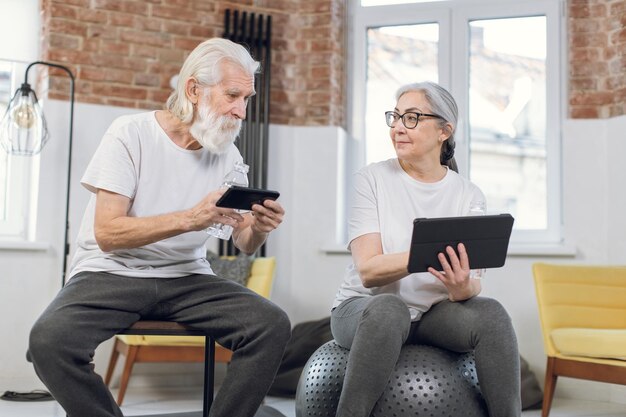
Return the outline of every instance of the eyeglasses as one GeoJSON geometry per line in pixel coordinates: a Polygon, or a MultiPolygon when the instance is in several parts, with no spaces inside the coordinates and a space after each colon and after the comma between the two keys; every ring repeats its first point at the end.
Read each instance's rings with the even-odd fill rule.
{"type": "Polygon", "coordinates": [[[404,126],[408,129],[412,129],[416,127],[419,121],[419,118],[423,116],[435,117],[436,118],[443,119],[443,117],[435,114],[431,114],[415,112],[407,112],[401,115],[394,111],[385,112],[386,123],[389,127],[393,128],[396,124],[399,119],[401,119],[404,126]]]}

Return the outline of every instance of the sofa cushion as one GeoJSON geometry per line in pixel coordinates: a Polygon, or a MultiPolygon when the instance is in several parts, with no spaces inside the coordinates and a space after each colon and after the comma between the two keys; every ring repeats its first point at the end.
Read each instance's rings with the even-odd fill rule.
{"type": "Polygon", "coordinates": [[[553,330],[550,335],[555,346],[560,353],[564,355],[589,357],[596,358],[605,358],[622,360],[626,360],[626,329],[602,329],[580,328],[559,328],[553,330]]]}
{"type": "Polygon", "coordinates": [[[221,257],[211,251],[207,251],[207,260],[216,276],[234,281],[246,287],[250,273],[253,260],[253,257],[240,252],[237,256],[231,257],[221,257]]]}

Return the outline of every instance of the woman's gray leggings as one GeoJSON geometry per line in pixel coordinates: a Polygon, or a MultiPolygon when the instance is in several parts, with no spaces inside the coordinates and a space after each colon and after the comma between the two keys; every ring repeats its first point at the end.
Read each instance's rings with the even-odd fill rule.
{"type": "Polygon", "coordinates": [[[338,417],[368,417],[385,388],[398,360],[401,348],[405,344],[425,344],[459,352],[474,351],[477,374],[490,417],[520,417],[521,411],[520,372],[517,342],[510,318],[499,302],[488,298],[476,297],[460,302],[443,301],[435,305],[416,322],[411,322],[409,311],[406,305],[399,297],[388,293],[373,296],[357,297],[346,300],[333,310],[331,317],[331,329],[336,342],[343,347],[350,349],[346,373],[336,415],[338,417]]]}

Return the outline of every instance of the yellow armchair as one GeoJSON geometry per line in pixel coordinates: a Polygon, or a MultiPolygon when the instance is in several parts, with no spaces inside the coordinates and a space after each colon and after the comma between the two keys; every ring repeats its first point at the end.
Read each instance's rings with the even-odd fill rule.
{"type": "MultiPolygon", "coordinates": [[[[176,336],[116,335],[112,352],[105,378],[105,384],[109,385],[120,354],[126,356],[117,399],[118,406],[122,404],[134,364],[141,362],[205,362],[204,336],[176,336]]],[[[272,286],[276,261],[274,257],[254,258],[246,286],[250,289],[263,296],[269,298],[272,286]]],[[[227,363],[231,361],[232,352],[216,343],[215,348],[215,362],[227,363]]]]}
{"type": "Polygon", "coordinates": [[[558,376],[563,376],[626,385],[626,267],[566,265],[555,265],[537,262],[533,267],[533,271],[545,352],[548,356],[542,410],[542,417],[548,416],[558,376]]]}

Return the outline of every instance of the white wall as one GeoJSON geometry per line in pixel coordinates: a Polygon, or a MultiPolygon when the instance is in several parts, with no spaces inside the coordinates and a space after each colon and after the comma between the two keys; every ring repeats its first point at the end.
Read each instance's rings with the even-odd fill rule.
{"type": "Polygon", "coordinates": [[[322,249],[335,243],[337,221],[337,191],[340,183],[338,176],[341,170],[337,161],[337,155],[345,144],[346,136],[341,128],[333,127],[302,127],[272,126],[270,130],[270,153],[268,187],[281,191],[280,199],[287,213],[281,228],[272,234],[268,243],[268,250],[278,258],[276,279],[272,298],[288,312],[294,324],[299,322],[328,316],[338,286],[349,258],[344,255],[327,255],[322,249]]]}
{"type": "Polygon", "coordinates": [[[2,41],[0,44],[0,59],[23,61],[28,62],[36,60],[39,56],[39,43],[40,15],[39,0],[0,0],[0,38],[2,41]]]}
{"type": "MultiPolygon", "coordinates": [[[[343,222],[336,215],[341,206],[338,196],[343,194],[340,178],[343,167],[340,163],[348,138],[341,128],[271,126],[269,187],[281,191],[281,200],[287,211],[284,223],[270,238],[267,252],[278,257],[277,271],[272,299],[289,313],[293,323],[329,316],[329,309],[349,258],[346,254],[330,253],[324,249],[340,247],[335,229],[343,222]]],[[[530,267],[536,261],[611,264],[626,264],[626,220],[621,214],[626,211],[626,198],[623,192],[626,176],[621,159],[626,151],[623,133],[626,129],[626,115],[612,120],[567,120],[563,129],[564,231],[566,243],[577,248],[574,257],[517,256],[509,258],[505,267],[490,272],[484,282],[484,294],[499,299],[511,314],[519,340],[520,350],[543,383],[544,357],[530,267]]],[[[62,246],[67,154],[67,103],[51,101],[44,108],[50,124],[52,138],[42,153],[40,190],[38,240],[50,242],[49,249],[44,251],[0,250],[0,316],[8,319],[0,321],[0,334],[10,335],[10,343],[0,343],[0,390],[28,390],[43,387],[24,358],[29,328],[60,288],[61,261],[59,254],[62,246]]],[[[132,110],[78,103],[76,108],[70,220],[72,241],[88,196],[78,182],[104,131],[114,117],[132,110]]],[[[561,378],[557,386],[557,395],[620,402],[625,402],[626,387],[561,378]]],[[[165,372],[162,368],[146,365],[137,368],[131,384],[171,383],[173,378],[159,379],[153,374],[165,372]]],[[[107,342],[95,353],[96,371],[103,373],[112,346],[107,342]]],[[[200,367],[184,366],[183,371],[195,370],[200,381],[200,367]]]]}

